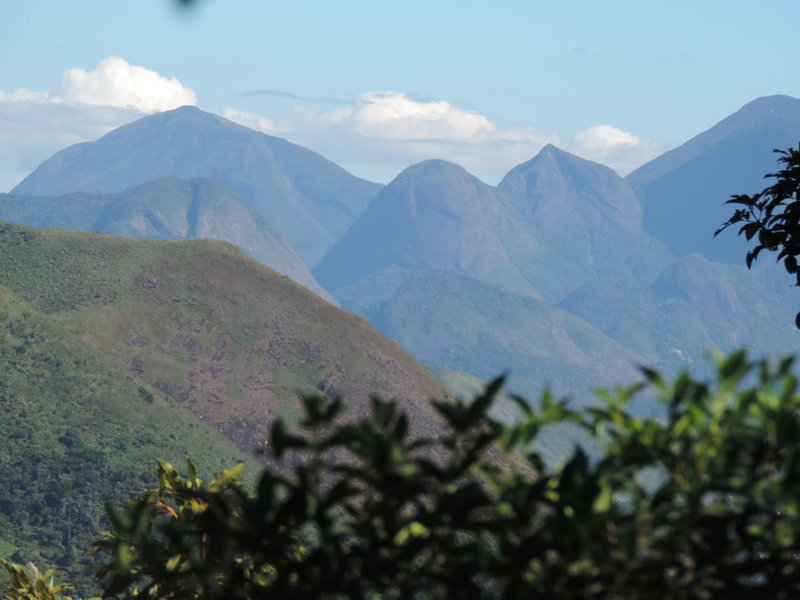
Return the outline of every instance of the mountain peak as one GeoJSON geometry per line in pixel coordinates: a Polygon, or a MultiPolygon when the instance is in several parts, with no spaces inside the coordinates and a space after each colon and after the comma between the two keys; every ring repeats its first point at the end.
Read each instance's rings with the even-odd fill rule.
{"type": "Polygon", "coordinates": [[[600,164],[580,157],[566,151],[552,144],[548,143],[531,159],[513,168],[508,172],[499,185],[501,189],[508,186],[510,182],[524,174],[543,169],[554,170],[565,174],[569,171],[580,170],[586,172],[591,172],[604,177],[618,178],[617,174],[610,168],[600,164]]]}
{"type": "Polygon", "coordinates": [[[772,95],[758,98],[744,105],[729,118],[741,117],[755,115],[761,119],[779,116],[795,116],[800,108],[800,100],[787,95],[772,95]]]}
{"type": "Polygon", "coordinates": [[[525,194],[526,189],[535,185],[544,178],[550,181],[553,186],[557,180],[559,188],[570,187],[575,181],[584,186],[588,181],[597,181],[602,180],[606,182],[618,182],[619,176],[610,168],[577,156],[548,143],[531,159],[511,169],[500,183],[498,187],[513,197],[525,194]]]}
{"type": "MultiPolygon", "coordinates": [[[[800,126],[800,100],[786,95],[773,95],[758,98],[748,103],[707,130],[674,149],[669,151],[640,167],[625,177],[635,187],[645,186],[651,181],[661,177],[671,170],[679,168],[727,139],[763,128],[790,131],[800,126]]],[[[794,144],[798,140],[794,138],[788,142],[794,144]]]]}
{"type": "Polygon", "coordinates": [[[465,177],[477,179],[459,165],[442,159],[428,159],[405,168],[389,185],[396,183],[401,183],[410,179],[417,180],[421,178],[433,177],[437,178],[461,178],[465,177]]]}
{"type": "Polygon", "coordinates": [[[712,237],[713,231],[729,218],[732,210],[723,203],[733,194],[754,193],[764,187],[763,174],[774,171],[776,158],[771,150],[794,146],[800,138],[800,100],[784,95],[776,95],[759,98],[750,102],[706,131],[635,170],[625,179],[636,191],[644,208],[644,223],[647,230],[668,245],[675,254],[681,256],[697,252],[716,262],[741,263],[749,245],[747,241],[731,232],[718,237],[712,237]]]}
{"type": "Polygon", "coordinates": [[[192,106],[183,106],[172,110],[149,115],[112,131],[94,142],[79,144],[60,151],[46,161],[11,191],[16,194],[54,196],[75,192],[108,193],[119,192],[153,179],[172,177],[187,179],[205,177],[217,179],[238,192],[245,201],[279,230],[308,264],[314,264],[344,232],[382,186],[359,179],[318,154],[277,137],[272,137],[192,106]]]}
{"type": "Polygon", "coordinates": [[[511,263],[504,244],[507,239],[524,240],[534,246],[517,221],[517,217],[506,195],[473,176],[460,166],[443,160],[428,160],[406,168],[376,196],[355,223],[321,260],[313,272],[321,284],[334,292],[387,269],[414,272],[433,270],[452,270],[488,280],[533,295],[537,293],[511,263]]]}

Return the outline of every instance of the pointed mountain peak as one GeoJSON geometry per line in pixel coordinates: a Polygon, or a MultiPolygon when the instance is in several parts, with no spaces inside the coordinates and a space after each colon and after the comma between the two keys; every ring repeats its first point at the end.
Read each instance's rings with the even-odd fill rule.
{"type": "Polygon", "coordinates": [[[563,150],[551,144],[547,144],[530,160],[515,167],[509,171],[497,187],[514,197],[527,196],[532,188],[537,187],[546,180],[553,193],[552,185],[557,187],[563,192],[566,188],[593,186],[617,186],[622,182],[617,173],[608,167],[579,157],[563,150]]]}
{"type": "Polygon", "coordinates": [[[577,156],[548,143],[531,159],[511,169],[499,185],[500,189],[505,189],[515,180],[533,173],[549,172],[553,175],[559,172],[563,178],[579,172],[584,176],[591,173],[595,176],[614,179],[620,179],[615,171],[603,165],[577,156]]]}
{"type": "Polygon", "coordinates": [[[548,156],[552,156],[557,155],[560,153],[568,154],[553,144],[548,142],[540,151],[537,155],[548,156]]]}

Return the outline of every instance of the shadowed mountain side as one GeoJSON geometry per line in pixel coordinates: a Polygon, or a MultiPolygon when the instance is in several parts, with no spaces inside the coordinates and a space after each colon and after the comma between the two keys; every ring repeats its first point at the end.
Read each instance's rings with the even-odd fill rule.
{"type": "Polygon", "coordinates": [[[75,193],[54,197],[24,196],[0,194],[0,219],[28,226],[69,228],[149,239],[173,240],[192,238],[207,238],[232,242],[250,256],[305,286],[330,302],[337,303],[313,278],[303,262],[275,229],[271,226],[232,189],[212,179],[183,180],[175,178],[166,178],[148,182],[120,192],[105,194],[75,193]]]}
{"type": "Polygon", "coordinates": [[[777,266],[769,265],[749,271],[744,267],[710,262],[697,253],[683,258],[664,270],[650,286],[640,285],[620,286],[611,282],[597,281],[580,288],[558,305],[590,322],[608,335],[660,367],[673,372],[692,363],[694,367],[708,365],[708,353],[716,349],[726,352],[745,345],[758,353],[788,353],[796,350],[800,335],[793,326],[793,312],[797,303],[796,290],[785,283],[777,266]]]}
{"type": "Polygon", "coordinates": [[[95,142],[77,144],[55,154],[12,190],[14,194],[49,196],[81,191],[94,193],[117,192],[152,179],[172,176],[184,178],[211,177],[226,184],[235,190],[286,237],[307,265],[313,265],[346,230],[382,186],[356,178],[320,155],[282,139],[263,134],[192,107],[185,107],[148,116],[112,131],[95,142]]]}
{"type": "Polygon", "coordinates": [[[737,237],[735,228],[714,239],[713,233],[733,213],[733,207],[724,204],[732,194],[754,193],[769,185],[763,178],[765,174],[776,171],[776,156],[771,151],[776,148],[783,149],[797,144],[800,139],[800,100],[785,96],[770,96],[753,101],[705,132],[629,174],[626,179],[641,198],[644,208],[644,224],[649,233],[664,242],[677,256],[698,252],[710,260],[728,263],[743,264],[748,245],[744,239],[737,237]]]}
{"type": "Polygon", "coordinates": [[[618,281],[636,281],[651,279],[672,260],[668,251],[646,233],[642,225],[642,210],[632,190],[613,170],[562,151],[548,144],[535,158],[512,169],[497,186],[510,197],[529,231],[547,251],[534,253],[514,252],[514,262],[548,299],[556,301],[581,285],[597,277],[612,278],[618,281]]]}
{"type": "Polygon", "coordinates": [[[557,393],[566,393],[585,398],[590,387],[635,379],[638,374],[634,366],[640,359],[584,321],[569,313],[542,301],[516,294],[452,272],[431,272],[405,282],[387,303],[369,319],[377,329],[396,340],[424,363],[456,369],[486,379],[501,371],[511,372],[510,388],[530,399],[535,399],[544,385],[552,385],[557,393]]]}
{"type": "Polygon", "coordinates": [[[400,272],[417,273],[432,270],[450,270],[465,274],[539,298],[537,291],[519,272],[505,245],[510,240],[534,253],[540,246],[524,231],[508,197],[474,177],[457,165],[439,160],[430,160],[407,168],[378,194],[352,227],[333,247],[312,272],[318,281],[335,295],[337,289],[349,286],[377,272],[384,272],[388,269],[400,272]]]}
{"type": "Polygon", "coordinates": [[[295,421],[298,414],[297,393],[317,390],[347,398],[354,412],[363,414],[376,390],[384,397],[397,397],[409,408],[413,427],[430,430],[439,422],[428,400],[444,396],[442,387],[429,372],[392,341],[376,333],[367,323],[334,307],[287,278],[245,256],[229,243],[205,240],[154,242],[64,230],[36,230],[7,224],[0,231],[0,281],[41,310],[52,315],[79,338],[105,353],[116,365],[172,397],[234,441],[242,450],[251,451],[266,438],[269,423],[279,414],[295,421]]]}

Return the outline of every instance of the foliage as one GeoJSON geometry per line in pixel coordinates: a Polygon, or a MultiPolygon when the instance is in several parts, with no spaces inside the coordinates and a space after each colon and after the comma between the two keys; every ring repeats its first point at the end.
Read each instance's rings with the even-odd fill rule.
{"type": "Polygon", "coordinates": [[[95,547],[107,560],[99,575],[107,597],[175,599],[345,598],[795,598],[800,592],[800,396],[790,360],[753,363],[742,350],[718,361],[715,386],[683,374],[671,382],[644,368],[645,382],[599,394],[599,404],[576,412],[545,394],[536,408],[516,398],[525,419],[510,427],[491,418],[488,411],[503,382],[497,379],[471,404],[436,402],[449,427],[446,435],[435,439],[417,435],[394,403],[374,399],[371,414],[348,424],[335,424],[343,403],[319,397],[305,398],[306,418],[294,432],[278,421],[272,429],[269,450],[284,461],[285,472],[266,469],[253,492],[246,492],[232,469],[207,484],[198,479],[190,462],[186,478],[165,462],[158,463],[159,485],[124,508],[109,508],[113,529],[95,547]],[[601,458],[591,461],[579,447],[562,466],[548,468],[537,449],[536,438],[549,426],[568,421],[581,428],[603,448],[601,458]],[[637,417],[628,407],[641,394],[654,394],[664,409],[661,419],[637,417]]]}
{"type": "Polygon", "coordinates": [[[71,597],[65,597],[60,593],[70,588],[68,584],[53,584],[53,571],[48,571],[41,575],[38,570],[33,564],[29,564],[28,570],[20,566],[0,558],[0,564],[5,568],[10,582],[0,591],[2,600],[72,600],[71,597]]]}
{"type": "MultiPolygon", "coordinates": [[[[733,195],[727,203],[742,206],[715,232],[715,236],[730,226],[739,223],[744,223],[739,229],[739,235],[744,234],[748,242],[757,236],[757,245],[745,255],[748,269],[764,249],[778,253],[776,261],[783,261],[786,271],[795,277],[796,285],[800,287],[800,268],[797,263],[800,252],[800,147],[773,151],[781,155],[777,160],[785,166],[776,173],[767,174],[764,178],[776,178],[776,183],[753,195],[733,195]]],[[[800,312],[796,318],[796,325],[800,329],[800,312]]]]}

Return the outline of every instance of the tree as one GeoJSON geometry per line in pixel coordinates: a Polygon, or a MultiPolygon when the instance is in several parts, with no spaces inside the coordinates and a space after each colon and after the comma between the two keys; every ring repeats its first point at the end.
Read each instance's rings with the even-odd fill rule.
{"type": "MultiPolygon", "coordinates": [[[[800,254],[800,145],[797,149],[773,150],[782,156],[777,160],[785,166],[776,173],[767,174],[764,178],[776,178],[776,183],[753,195],[733,195],[727,203],[742,206],[715,232],[715,236],[734,224],[743,223],[739,230],[739,235],[744,234],[747,240],[757,239],[757,245],[745,255],[748,269],[764,249],[778,253],[776,261],[783,261],[786,271],[795,278],[795,285],[800,286],[800,269],[797,264],[800,254]]],[[[796,317],[796,325],[800,329],[800,312],[796,317]]]]}
{"type": "Polygon", "coordinates": [[[266,468],[253,491],[244,490],[237,466],[208,483],[199,480],[190,462],[185,477],[169,464],[158,463],[159,487],[140,496],[124,509],[108,508],[113,530],[94,546],[107,560],[99,575],[106,597],[147,599],[386,598],[771,598],[795,598],[800,592],[800,400],[791,360],[751,362],[743,351],[719,360],[714,387],[683,374],[670,383],[655,371],[643,369],[644,382],[599,395],[599,404],[578,412],[545,394],[537,406],[515,399],[524,418],[516,425],[505,425],[490,416],[489,409],[503,381],[497,379],[471,404],[436,402],[449,432],[438,440],[414,435],[405,414],[393,403],[374,400],[371,414],[348,424],[337,424],[343,403],[319,397],[305,398],[306,417],[297,432],[278,421],[271,432],[270,453],[283,460],[285,471],[266,468]],[[592,457],[580,444],[561,466],[547,466],[536,441],[544,428],[569,421],[601,450],[592,457]],[[663,409],[660,418],[639,418],[629,409],[632,401],[643,394],[655,398],[663,409]]]}

